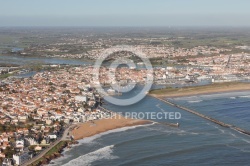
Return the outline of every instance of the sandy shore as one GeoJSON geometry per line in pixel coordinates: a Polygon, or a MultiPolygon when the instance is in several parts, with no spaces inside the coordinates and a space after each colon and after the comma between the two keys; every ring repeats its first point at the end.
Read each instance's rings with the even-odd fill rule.
{"type": "Polygon", "coordinates": [[[87,122],[86,123],[78,124],[71,132],[71,133],[74,137],[75,140],[83,139],[83,138],[92,136],[103,132],[115,129],[124,127],[131,126],[141,125],[153,123],[151,121],[145,120],[128,119],[121,116],[119,118],[105,119],[96,120],[87,122]]]}
{"type": "Polygon", "coordinates": [[[191,96],[208,94],[219,93],[231,92],[240,91],[250,91],[250,83],[237,83],[233,82],[235,83],[218,83],[209,85],[193,87],[178,88],[174,89],[168,88],[159,90],[155,90],[151,91],[149,95],[151,95],[157,97],[167,97],[171,98],[178,97],[191,96]]]}

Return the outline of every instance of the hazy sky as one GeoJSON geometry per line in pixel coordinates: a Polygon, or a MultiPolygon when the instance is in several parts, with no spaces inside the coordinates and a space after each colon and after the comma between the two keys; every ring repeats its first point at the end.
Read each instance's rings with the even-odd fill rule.
{"type": "Polygon", "coordinates": [[[0,0],[0,26],[250,26],[250,0],[0,0]]]}

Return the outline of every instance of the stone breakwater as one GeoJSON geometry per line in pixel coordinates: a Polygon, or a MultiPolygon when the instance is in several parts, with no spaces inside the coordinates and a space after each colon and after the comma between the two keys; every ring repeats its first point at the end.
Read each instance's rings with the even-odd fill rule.
{"type": "Polygon", "coordinates": [[[250,135],[250,131],[247,131],[233,125],[225,123],[210,117],[203,114],[197,112],[188,108],[184,107],[169,101],[165,99],[160,98],[153,95],[148,95],[155,98],[174,107],[178,108],[191,113],[196,115],[202,118],[210,121],[214,123],[223,127],[230,128],[243,134],[250,135]]]}

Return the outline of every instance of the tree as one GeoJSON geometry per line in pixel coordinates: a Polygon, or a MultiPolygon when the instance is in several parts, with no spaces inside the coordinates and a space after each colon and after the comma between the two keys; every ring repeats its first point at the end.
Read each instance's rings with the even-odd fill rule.
{"type": "Polygon", "coordinates": [[[14,149],[12,149],[12,148],[8,146],[9,147],[6,147],[5,151],[4,149],[4,153],[6,157],[7,158],[12,158],[14,153],[15,153],[14,149]]]}
{"type": "Polygon", "coordinates": [[[64,124],[65,124],[63,120],[60,121],[60,126],[64,126],[64,124]]]}

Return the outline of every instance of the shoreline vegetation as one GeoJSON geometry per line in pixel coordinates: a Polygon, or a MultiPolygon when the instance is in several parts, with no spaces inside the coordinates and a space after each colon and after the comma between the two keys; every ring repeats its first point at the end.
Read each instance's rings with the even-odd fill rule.
{"type": "Polygon", "coordinates": [[[165,97],[172,98],[188,96],[203,95],[208,94],[223,93],[228,92],[241,91],[250,90],[250,83],[244,82],[228,82],[226,83],[215,83],[208,85],[199,86],[191,87],[175,88],[167,87],[163,89],[151,90],[149,93],[149,95],[157,97],[165,97]]]}
{"type": "Polygon", "coordinates": [[[28,166],[37,166],[49,164],[52,160],[58,158],[62,156],[62,154],[61,154],[66,147],[69,146],[70,142],[71,141],[60,141],[58,144],[49,151],[43,156],[35,161],[31,164],[28,166]]]}
{"type": "Polygon", "coordinates": [[[71,141],[67,140],[62,140],[59,142],[52,148],[46,153],[42,156],[40,157],[30,164],[25,163],[24,165],[31,166],[38,166],[45,165],[49,164],[52,160],[59,158],[63,156],[62,152],[63,152],[65,148],[70,147],[72,146],[70,145],[78,144],[78,142],[74,140],[71,141]]]}

